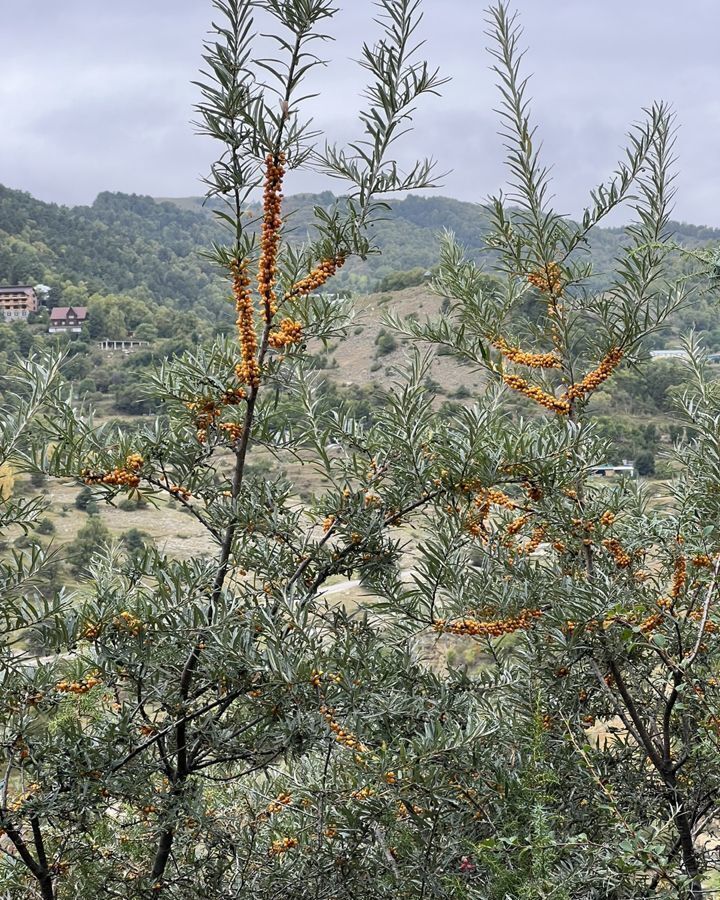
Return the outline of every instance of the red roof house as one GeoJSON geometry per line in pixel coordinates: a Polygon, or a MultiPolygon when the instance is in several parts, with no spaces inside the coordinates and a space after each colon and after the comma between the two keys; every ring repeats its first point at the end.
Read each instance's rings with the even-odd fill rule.
{"type": "Polygon", "coordinates": [[[70,332],[75,333],[80,333],[87,319],[88,311],[86,307],[74,307],[56,307],[51,310],[48,331],[52,333],[70,332]]]}

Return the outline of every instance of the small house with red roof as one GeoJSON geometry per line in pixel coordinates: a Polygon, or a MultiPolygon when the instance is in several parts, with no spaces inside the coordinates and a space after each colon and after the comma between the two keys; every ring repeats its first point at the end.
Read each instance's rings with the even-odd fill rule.
{"type": "Polygon", "coordinates": [[[81,333],[88,316],[88,311],[86,307],[56,307],[51,310],[50,315],[48,333],[61,333],[65,332],[76,333],[81,333]]]}

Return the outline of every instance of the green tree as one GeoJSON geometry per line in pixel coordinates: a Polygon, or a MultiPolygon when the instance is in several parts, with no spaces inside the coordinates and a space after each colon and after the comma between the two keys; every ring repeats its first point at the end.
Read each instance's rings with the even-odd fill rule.
{"type": "Polygon", "coordinates": [[[655,454],[650,450],[644,450],[637,454],[635,461],[635,466],[639,475],[644,476],[654,475],[655,471],[655,454]]]}
{"type": "Polygon", "coordinates": [[[92,513],[96,511],[98,507],[94,498],[94,494],[92,490],[89,486],[84,486],[77,494],[74,501],[74,506],[79,510],[86,512],[92,513]]]}
{"type": "Polygon", "coordinates": [[[91,563],[94,555],[100,552],[111,540],[110,532],[101,520],[100,516],[95,514],[89,516],[87,521],[78,532],[74,541],[67,546],[66,558],[74,575],[84,572],[91,563]]]}

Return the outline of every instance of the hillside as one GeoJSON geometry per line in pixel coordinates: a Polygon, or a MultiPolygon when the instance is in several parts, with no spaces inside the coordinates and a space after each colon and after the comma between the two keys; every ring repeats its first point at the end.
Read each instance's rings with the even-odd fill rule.
{"type": "MultiPolygon", "coordinates": [[[[84,283],[90,293],[131,293],[139,298],[216,317],[226,308],[224,285],[202,253],[220,234],[219,227],[199,197],[169,202],[136,195],[101,193],[91,206],[66,207],[42,202],[25,193],[0,186],[0,283],[42,282],[53,287],[53,303],[60,306],[68,287],[84,283]]],[[[483,244],[488,230],[488,218],[483,206],[439,196],[422,197],[411,195],[395,202],[385,219],[375,226],[375,239],[382,252],[364,261],[352,260],[338,278],[336,285],[363,293],[375,290],[397,273],[415,269],[426,270],[438,260],[438,233],[446,228],[455,232],[458,240],[476,254],[483,244]]],[[[292,212],[290,225],[300,241],[306,236],[314,205],[329,206],[332,194],[299,194],[286,199],[286,209],[292,212]]],[[[622,229],[597,229],[592,236],[591,250],[599,270],[609,265],[622,239],[622,229]]],[[[720,229],[675,223],[676,239],[688,245],[720,240],[720,229]]]]}

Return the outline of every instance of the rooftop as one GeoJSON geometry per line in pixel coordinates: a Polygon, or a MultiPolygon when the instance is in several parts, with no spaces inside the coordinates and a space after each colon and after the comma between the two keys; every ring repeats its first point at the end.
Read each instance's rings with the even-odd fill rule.
{"type": "Polygon", "coordinates": [[[0,293],[14,293],[32,291],[34,292],[34,287],[30,285],[0,285],[0,293]]]}
{"type": "Polygon", "coordinates": [[[79,320],[87,318],[87,307],[71,307],[56,307],[51,310],[50,317],[50,321],[65,320],[69,315],[73,315],[79,320]]]}

